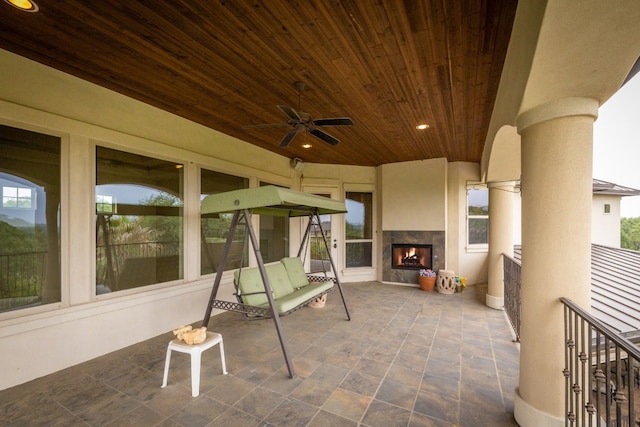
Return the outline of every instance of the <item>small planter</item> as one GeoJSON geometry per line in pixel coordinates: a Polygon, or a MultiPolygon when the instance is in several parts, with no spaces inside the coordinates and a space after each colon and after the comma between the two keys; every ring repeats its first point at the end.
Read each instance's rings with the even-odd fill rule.
{"type": "Polygon", "coordinates": [[[436,277],[430,277],[418,276],[418,279],[421,290],[426,291],[432,291],[434,288],[436,281],[436,277]]]}
{"type": "Polygon", "coordinates": [[[307,306],[311,308],[322,308],[325,306],[327,299],[327,295],[326,293],[314,300],[308,303],[307,306]]]}

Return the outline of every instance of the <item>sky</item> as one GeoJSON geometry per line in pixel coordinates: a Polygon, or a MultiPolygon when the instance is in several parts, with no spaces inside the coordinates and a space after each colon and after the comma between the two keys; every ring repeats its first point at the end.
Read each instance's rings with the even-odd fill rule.
{"type": "MultiPolygon", "coordinates": [[[[640,190],[640,73],[635,76],[615,94],[600,107],[597,120],[594,125],[593,178],[640,190]]],[[[640,196],[622,197],[621,206],[621,217],[640,217],[640,196]]]]}

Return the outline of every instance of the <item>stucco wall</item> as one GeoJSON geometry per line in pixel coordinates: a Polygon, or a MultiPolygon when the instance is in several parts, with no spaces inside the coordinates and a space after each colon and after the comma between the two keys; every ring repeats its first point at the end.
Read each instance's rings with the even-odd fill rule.
{"type": "Polygon", "coordinates": [[[620,235],[620,211],[621,197],[609,195],[594,195],[592,205],[592,234],[591,239],[592,243],[613,247],[620,247],[621,240],[620,235]],[[604,204],[610,204],[610,213],[604,213],[604,204]]]}
{"type": "Polygon", "coordinates": [[[443,158],[418,161],[387,164],[382,166],[382,180],[381,184],[384,202],[382,208],[382,227],[384,231],[401,230],[414,230],[429,231],[444,230],[446,226],[446,179],[447,161],[443,158]]]}

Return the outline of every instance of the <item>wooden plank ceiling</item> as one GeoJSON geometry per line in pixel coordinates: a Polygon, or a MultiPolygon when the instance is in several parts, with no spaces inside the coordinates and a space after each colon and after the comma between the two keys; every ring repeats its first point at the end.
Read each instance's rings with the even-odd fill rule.
{"type": "Polygon", "coordinates": [[[37,0],[40,10],[36,13],[24,13],[0,1],[0,47],[272,151],[311,162],[373,166],[387,163],[443,157],[451,161],[479,162],[494,103],[517,4],[516,0],[431,0],[325,1],[243,0],[101,1],[37,0]],[[324,127],[326,131],[342,141],[333,147],[305,133],[299,134],[286,149],[278,146],[288,127],[244,129],[245,124],[285,123],[287,118],[276,106],[280,103],[309,113],[313,118],[350,117],[355,124],[350,127],[324,127]],[[300,99],[293,84],[301,80],[306,86],[300,99]],[[431,128],[420,132],[414,127],[425,121],[431,128]],[[303,141],[313,143],[312,149],[301,148],[303,141]]]}

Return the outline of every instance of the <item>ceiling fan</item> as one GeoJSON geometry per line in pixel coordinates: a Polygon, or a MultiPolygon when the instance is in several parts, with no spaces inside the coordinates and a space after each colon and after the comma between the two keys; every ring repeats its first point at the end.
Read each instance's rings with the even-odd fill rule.
{"type": "Polygon", "coordinates": [[[307,132],[317,138],[331,145],[339,144],[340,140],[320,129],[320,127],[331,126],[349,126],[353,125],[353,121],[349,117],[331,118],[313,119],[310,114],[300,111],[300,101],[301,93],[305,86],[303,82],[294,82],[294,86],[298,91],[299,104],[297,110],[285,105],[276,105],[288,118],[287,123],[260,124],[243,126],[243,129],[270,127],[290,127],[294,128],[284,136],[279,145],[281,147],[287,147],[298,133],[307,132]]]}

